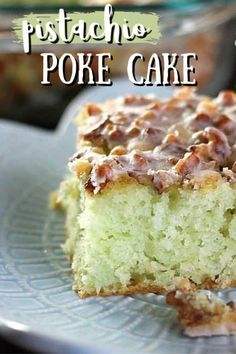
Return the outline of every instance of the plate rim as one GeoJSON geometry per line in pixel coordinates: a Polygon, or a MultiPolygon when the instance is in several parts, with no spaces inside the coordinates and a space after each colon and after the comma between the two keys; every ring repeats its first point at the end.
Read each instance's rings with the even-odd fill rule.
{"type": "MultiPolygon", "coordinates": [[[[0,334],[5,338],[26,349],[41,350],[45,351],[44,341],[51,344],[55,343],[57,347],[63,347],[67,348],[67,353],[78,353],[79,349],[81,354],[100,353],[105,354],[111,352],[111,346],[109,346],[104,343],[102,347],[94,342],[83,341],[82,339],[78,342],[73,339],[59,338],[51,333],[49,335],[44,331],[35,329],[18,321],[14,321],[10,320],[0,314],[0,334]]],[[[97,86],[93,87],[87,87],[72,99],[62,114],[58,124],[54,131],[50,131],[44,130],[37,127],[14,121],[10,121],[7,119],[1,119],[0,124],[0,128],[6,126],[12,130],[19,129],[27,130],[29,134],[36,134],[46,136],[50,139],[60,138],[60,137],[64,136],[81,108],[86,102],[96,101],[97,102],[101,102],[101,100],[96,100],[96,92],[104,88],[104,93],[108,88],[108,86],[97,86]],[[95,96],[95,101],[92,97],[95,96]]],[[[140,91],[140,94],[155,94],[155,89],[167,92],[163,95],[166,97],[172,93],[174,88],[166,87],[138,87],[131,84],[127,78],[122,77],[120,78],[115,78],[114,86],[118,90],[128,84],[129,89],[126,93],[136,94],[140,91]]],[[[129,352],[124,348],[113,345],[112,353],[126,353],[132,354],[134,352],[129,349],[129,352]]],[[[120,96],[124,96],[124,91],[120,90],[120,96]]],[[[119,97],[116,95],[114,89],[114,97],[119,97]]],[[[59,351],[52,351],[55,353],[59,353],[59,351]]]]}

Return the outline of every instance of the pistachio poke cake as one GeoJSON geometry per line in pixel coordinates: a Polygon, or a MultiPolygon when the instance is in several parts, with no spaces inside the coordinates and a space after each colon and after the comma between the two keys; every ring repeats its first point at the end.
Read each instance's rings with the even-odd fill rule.
{"type": "Polygon", "coordinates": [[[170,291],[188,286],[193,289],[202,288],[221,288],[236,285],[236,98],[236,94],[230,91],[221,92],[215,99],[197,95],[193,89],[183,88],[168,99],[160,100],[153,96],[126,96],[98,104],[87,104],[81,111],[77,119],[78,129],[77,153],[70,159],[68,175],[61,185],[57,195],[57,202],[66,212],[66,237],[65,250],[71,260],[75,287],[81,297],[104,295],[170,291]]]}

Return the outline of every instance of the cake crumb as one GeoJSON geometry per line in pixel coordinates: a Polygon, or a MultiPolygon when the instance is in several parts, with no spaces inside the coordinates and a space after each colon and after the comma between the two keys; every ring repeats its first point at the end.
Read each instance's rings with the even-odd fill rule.
{"type": "Polygon", "coordinates": [[[184,329],[185,334],[192,337],[205,336],[228,335],[236,335],[236,304],[232,301],[226,303],[221,299],[208,291],[204,290],[193,292],[183,292],[179,291],[175,291],[169,292],[166,297],[166,302],[177,310],[179,320],[184,329]]]}
{"type": "Polygon", "coordinates": [[[58,200],[58,191],[56,190],[52,192],[49,195],[49,208],[53,210],[53,209],[57,209],[61,210],[63,209],[61,204],[58,200]]]}

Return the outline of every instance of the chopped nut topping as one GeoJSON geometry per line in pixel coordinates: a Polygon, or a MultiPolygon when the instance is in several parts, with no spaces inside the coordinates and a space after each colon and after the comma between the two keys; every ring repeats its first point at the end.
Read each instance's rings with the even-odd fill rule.
{"type": "Polygon", "coordinates": [[[79,176],[83,174],[89,174],[92,169],[92,165],[91,164],[88,160],[82,158],[80,159],[76,162],[76,166],[75,166],[78,177],[79,176]]]}
{"type": "Polygon", "coordinates": [[[179,140],[177,136],[175,135],[177,134],[169,134],[164,138],[163,143],[163,144],[168,143],[179,143],[179,140]]]}
{"type": "Polygon", "coordinates": [[[110,155],[125,155],[127,153],[127,149],[125,147],[121,146],[117,146],[115,147],[111,150],[110,155]]]}
{"type": "Polygon", "coordinates": [[[123,135],[122,131],[121,130],[117,128],[113,128],[113,130],[109,132],[109,135],[111,139],[115,140],[119,140],[123,135]]]}
{"type": "Polygon", "coordinates": [[[236,163],[235,161],[232,167],[232,170],[235,174],[236,172],[236,163]]]}
{"type": "Polygon", "coordinates": [[[144,154],[143,154],[140,152],[134,152],[132,155],[131,159],[131,163],[132,163],[137,167],[135,168],[140,169],[144,167],[148,166],[148,161],[144,154]]]}
{"type": "Polygon", "coordinates": [[[222,102],[222,105],[226,106],[230,106],[236,104],[236,97],[235,93],[232,92],[234,91],[223,91],[218,95],[218,99],[221,104],[222,102]]]}
{"type": "Polygon", "coordinates": [[[79,135],[79,151],[70,161],[70,168],[79,175],[83,173],[89,176],[86,185],[86,189],[96,194],[111,181],[121,177],[131,177],[144,184],[152,184],[161,193],[174,184],[189,184],[194,188],[199,188],[204,185],[204,181],[223,179],[236,183],[236,94],[230,91],[223,91],[215,99],[199,96],[189,88],[183,88],[172,97],[162,101],[154,97],[128,96],[97,105],[93,104],[87,104],[88,116],[85,121],[84,126],[80,126],[79,135]]]}
{"type": "Polygon", "coordinates": [[[100,107],[98,105],[90,103],[89,102],[86,106],[88,114],[89,114],[89,116],[99,115],[102,111],[100,107]]]}
{"type": "Polygon", "coordinates": [[[194,173],[194,172],[198,167],[200,163],[200,158],[193,152],[191,153],[186,153],[183,159],[180,159],[177,163],[175,167],[176,170],[180,175],[185,176],[189,175],[194,173]]]}
{"type": "Polygon", "coordinates": [[[124,104],[129,105],[144,105],[150,103],[150,99],[146,97],[142,96],[135,96],[129,95],[124,98],[124,104]]]}
{"type": "Polygon", "coordinates": [[[161,194],[164,190],[165,190],[172,185],[177,183],[180,181],[180,177],[176,173],[172,171],[159,170],[154,174],[153,183],[154,185],[161,194]]]}
{"type": "Polygon", "coordinates": [[[127,132],[127,135],[132,138],[132,137],[136,137],[140,134],[141,130],[137,127],[132,127],[134,128],[130,128],[127,132]]]}
{"type": "Polygon", "coordinates": [[[197,107],[197,112],[201,114],[209,115],[210,116],[214,115],[217,111],[217,107],[215,103],[209,100],[204,100],[206,101],[201,101],[197,107]]]}
{"type": "Polygon", "coordinates": [[[231,150],[226,137],[223,132],[222,133],[219,129],[212,127],[209,127],[205,128],[205,135],[209,142],[208,141],[209,153],[209,157],[216,161],[218,161],[221,165],[224,163],[225,159],[227,159],[231,153],[231,150]]]}
{"type": "Polygon", "coordinates": [[[208,115],[203,113],[200,113],[193,119],[192,124],[192,128],[197,131],[202,130],[203,130],[207,127],[212,126],[212,120],[208,115]]]}

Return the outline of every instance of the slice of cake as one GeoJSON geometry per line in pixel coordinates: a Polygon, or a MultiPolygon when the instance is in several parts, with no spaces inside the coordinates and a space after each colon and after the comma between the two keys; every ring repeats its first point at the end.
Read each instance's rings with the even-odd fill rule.
{"type": "Polygon", "coordinates": [[[66,238],[65,249],[72,262],[75,287],[81,297],[104,295],[170,291],[184,286],[187,281],[189,288],[222,288],[236,284],[236,103],[236,95],[229,91],[222,92],[214,99],[197,95],[194,91],[184,88],[168,99],[160,101],[157,97],[128,96],[109,101],[102,104],[86,104],[77,120],[78,126],[78,135],[77,152],[69,161],[69,175],[61,185],[58,195],[58,202],[66,212],[66,238]]]}
{"type": "Polygon", "coordinates": [[[193,293],[187,293],[178,291],[174,291],[167,294],[167,303],[176,308],[180,322],[184,328],[185,334],[192,337],[201,336],[226,335],[236,334],[236,307],[233,301],[226,303],[221,299],[214,295],[209,293],[205,290],[200,290],[193,293]]]}

